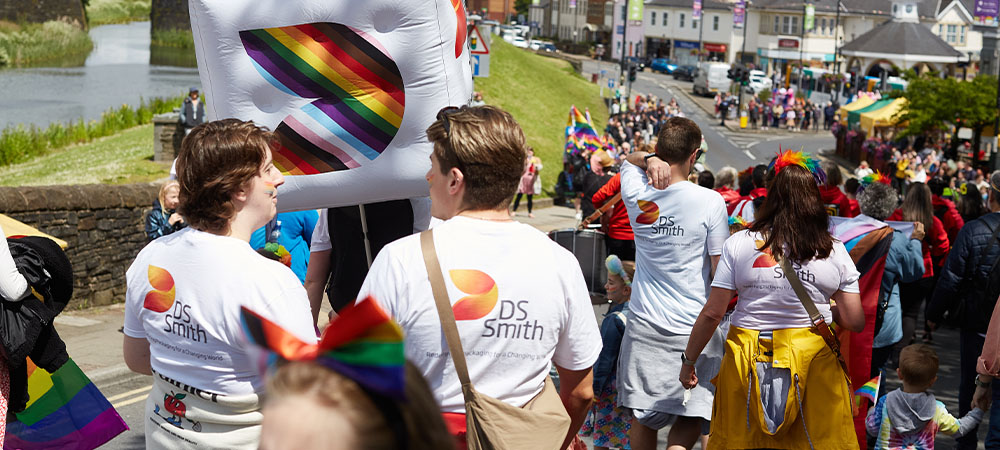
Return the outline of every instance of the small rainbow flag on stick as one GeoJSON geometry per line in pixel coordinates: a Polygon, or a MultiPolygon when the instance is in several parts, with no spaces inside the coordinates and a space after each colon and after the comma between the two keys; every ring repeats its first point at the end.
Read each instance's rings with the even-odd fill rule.
{"type": "Polygon", "coordinates": [[[860,407],[862,398],[870,400],[872,404],[875,404],[877,398],[880,385],[881,373],[879,375],[865,383],[864,385],[855,391],[856,406],[860,407]]]}
{"type": "Polygon", "coordinates": [[[25,410],[16,414],[17,420],[8,423],[4,447],[27,450],[38,449],[68,448],[89,450],[97,448],[129,428],[110,403],[71,358],[52,374],[36,366],[28,359],[28,383],[29,401],[25,410]]]}
{"type": "Polygon", "coordinates": [[[586,150],[595,151],[602,147],[602,143],[590,119],[589,110],[585,114],[580,112],[575,106],[571,106],[566,128],[566,151],[573,154],[579,154],[586,150]]]}

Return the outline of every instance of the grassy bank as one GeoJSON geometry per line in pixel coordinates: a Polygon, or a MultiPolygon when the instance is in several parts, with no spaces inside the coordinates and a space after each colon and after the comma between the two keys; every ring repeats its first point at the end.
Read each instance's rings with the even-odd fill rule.
{"type": "Polygon", "coordinates": [[[151,0],[90,0],[85,2],[87,18],[88,22],[91,27],[100,25],[111,24],[118,24],[139,21],[146,21],[150,20],[151,0]]]}
{"type": "Polygon", "coordinates": [[[147,102],[143,100],[138,108],[125,105],[107,110],[99,120],[86,122],[82,119],[69,123],[54,123],[45,128],[29,126],[6,127],[0,134],[0,166],[5,166],[40,156],[51,150],[57,149],[74,144],[84,143],[141,125],[150,123],[153,115],[171,111],[182,103],[183,96],[171,99],[155,98],[147,102]]]}
{"type": "Polygon", "coordinates": [[[94,45],[87,32],[77,26],[61,21],[51,21],[40,24],[18,24],[0,21],[0,67],[11,66],[15,67],[45,65],[67,66],[82,65],[94,45]]]}
{"type": "Polygon", "coordinates": [[[152,181],[168,176],[169,166],[151,161],[153,150],[153,124],[146,124],[126,130],[120,133],[84,144],[71,146],[21,163],[0,168],[0,185],[13,186],[108,183],[115,184],[152,181]]]}
{"type": "Polygon", "coordinates": [[[151,45],[156,46],[176,48],[189,49],[193,52],[194,46],[192,30],[153,30],[151,36],[151,45]]]}
{"type": "Polygon", "coordinates": [[[525,133],[528,143],[542,159],[544,167],[541,173],[544,191],[550,194],[561,169],[564,144],[564,132],[570,107],[575,104],[582,112],[586,107],[590,109],[595,127],[602,129],[607,120],[608,114],[600,95],[599,86],[585,80],[573,70],[568,62],[541,56],[515,47],[495,37],[493,41],[489,78],[475,78],[475,89],[483,93],[486,102],[509,111],[518,121],[525,133]]]}

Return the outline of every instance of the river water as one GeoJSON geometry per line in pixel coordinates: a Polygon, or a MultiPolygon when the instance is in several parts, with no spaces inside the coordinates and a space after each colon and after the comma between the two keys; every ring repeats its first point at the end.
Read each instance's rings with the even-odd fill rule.
{"type": "Polygon", "coordinates": [[[108,25],[91,28],[90,33],[95,47],[83,67],[59,68],[33,68],[0,70],[0,129],[19,124],[45,126],[54,121],[67,122],[83,118],[87,120],[98,119],[103,111],[126,104],[137,106],[142,98],[171,97],[186,94],[189,88],[200,84],[197,69],[150,64],[150,22],[135,22],[122,25],[108,25]]]}

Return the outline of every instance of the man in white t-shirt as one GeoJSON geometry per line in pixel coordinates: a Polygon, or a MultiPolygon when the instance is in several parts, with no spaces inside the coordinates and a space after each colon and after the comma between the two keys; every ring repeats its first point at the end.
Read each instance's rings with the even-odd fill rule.
{"type": "Polygon", "coordinates": [[[256,448],[259,431],[259,393],[265,388],[253,350],[246,348],[239,316],[243,305],[284,327],[306,342],[316,342],[305,291],[290,268],[257,254],[248,243],[253,231],[265,225],[276,214],[276,191],[284,179],[273,164],[269,146],[274,134],[247,122],[229,119],[198,126],[184,141],[178,161],[180,189],[179,211],[190,225],[186,229],[150,243],[139,254],[127,272],[123,354],[127,367],[141,374],[154,375],[152,392],[146,404],[146,444],[151,448],[176,445],[178,438],[196,445],[231,448],[256,448]]]}
{"type": "MultiPolygon", "coordinates": [[[[522,173],[526,153],[523,133],[510,114],[491,106],[444,109],[426,133],[434,145],[428,179],[434,217],[445,220],[433,228],[433,240],[457,324],[472,383],[477,391],[520,408],[541,392],[552,363],[560,375],[560,397],[568,413],[570,425],[561,448],[567,446],[581,426],[593,396],[591,368],[598,358],[602,345],[583,275],[574,256],[532,227],[511,220],[508,210],[522,173]]],[[[421,370],[441,406],[449,427],[459,440],[464,439],[465,413],[462,389],[443,331],[421,250],[420,235],[412,235],[385,246],[372,265],[357,298],[373,298],[402,326],[406,335],[406,356],[421,370]]]]}
{"type": "Polygon", "coordinates": [[[623,341],[618,372],[619,404],[632,409],[634,418],[630,434],[631,448],[638,450],[655,449],[658,430],[672,423],[667,445],[678,445],[690,449],[698,439],[704,422],[710,419],[714,389],[708,380],[686,393],[673,379],[680,371],[681,364],[697,364],[700,373],[715,374],[721,361],[722,339],[721,332],[697,362],[684,360],[683,353],[691,329],[707,298],[710,282],[725,240],[729,237],[726,204],[719,193],[687,181],[687,177],[699,156],[702,135],[697,125],[690,119],[676,117],[666,120],[660,131],[655,153],[634,152],[621,169],[622,196],[635,234],[637,269],[632,286],[631,313],[623,341]]]}

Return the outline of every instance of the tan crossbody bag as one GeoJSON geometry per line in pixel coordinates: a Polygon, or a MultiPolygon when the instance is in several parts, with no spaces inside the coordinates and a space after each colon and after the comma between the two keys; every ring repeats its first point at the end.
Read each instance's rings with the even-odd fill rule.
{"type": "Polygon", "coordinates": [[[462,389],[466,408],[467,440],[469,450],[559,449],[567,434],[571,420],[551,379],[546,377],[542,391],[521,408],[516,407],[477,392],[474,388],[469,376],[467,365],[451,303],[448,294],[434,244],[432,230],[421,232],[420,240],[422,252],[442,327],[462,389]]]}

